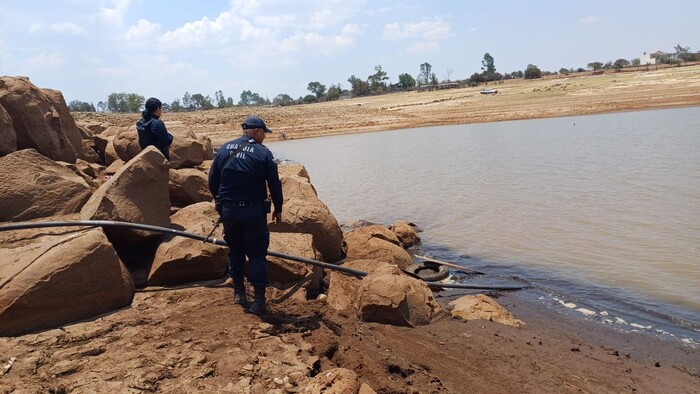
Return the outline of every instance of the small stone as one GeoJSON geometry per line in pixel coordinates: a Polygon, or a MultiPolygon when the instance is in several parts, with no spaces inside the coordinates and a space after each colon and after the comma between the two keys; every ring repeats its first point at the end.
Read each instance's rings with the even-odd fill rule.
{"type": "Polygon", "coordinates": [[[242,368],[247,371],[252,371],[254,368],[255,367],[251,364],[247,364],[242,367],[242,368]]]}
{"type": "Polygon", "coordinates": [[[275,384],[280,385],[284,384],[284,383],[283,379],[279,378],[274,378],[274,380],[273,380],[275,384]]]}

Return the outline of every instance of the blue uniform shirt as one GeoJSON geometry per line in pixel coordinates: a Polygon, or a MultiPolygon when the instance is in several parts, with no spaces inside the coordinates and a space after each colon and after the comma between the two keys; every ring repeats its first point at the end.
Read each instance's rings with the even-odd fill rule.
{"type": "Polygon", "coordinates": [[[221,146],[212,164],[209,174],[209,189],[218,202],[231,201],[244,201],[253,202],[262,201],[267,198],[267,187],[269,187],[276,213],[281,213],[283,200],[282,188],[278,173],[278,167],[270,150],[247,136],[243,136],[226,143],[221,146]],[[244,142],[248,144],[231,159],[221,171],[227,160],[244,142]]]}

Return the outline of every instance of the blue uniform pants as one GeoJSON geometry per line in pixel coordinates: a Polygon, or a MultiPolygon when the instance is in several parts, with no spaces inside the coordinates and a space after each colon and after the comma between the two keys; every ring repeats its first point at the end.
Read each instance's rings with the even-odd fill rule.
{"type": "Polygon", "coordinates": [[[248,277],[249,282],[254,286],[268,286],[266,257],[269,244],[269,231],[267,225],[267,218],[262,206],[242,207],[228,206],[224,203],[222,207],[221,217],[225,232],[224,237],[229,249],[229,271],[234,283],[244,281],[246,256],[250,261],[250,271],[248,277]]]}

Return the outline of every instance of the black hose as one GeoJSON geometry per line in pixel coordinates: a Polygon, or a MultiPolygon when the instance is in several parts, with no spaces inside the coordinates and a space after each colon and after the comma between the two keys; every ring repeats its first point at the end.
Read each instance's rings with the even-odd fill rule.
{"type": "MultiPolygon", "coordinates": [[[[136,223],[115,221],[97,220],[77,220],[75,221],[24,222],[5,225],[0,226],[0,232],[5,231],[19,230],[37,228],[64,227],[123,227],[141,230],[156,232],[193,239],[222,246],[227,246],[226,242],[223,240],[190,233],[183,231],[159,226],[136,223]]],[[[272,251],[268,251],[269,256],[281,258],[304,263],[353,275],[361,278],[369,274],[363,271],[306,258],[294,256],[272,251]]],[[[437,282],[426,282],[426,285],[445,288],[476,289],[493,290],[518,290],[530,287],[525,285],[499,286],[455,284],[444,284],[437,282]]]]}

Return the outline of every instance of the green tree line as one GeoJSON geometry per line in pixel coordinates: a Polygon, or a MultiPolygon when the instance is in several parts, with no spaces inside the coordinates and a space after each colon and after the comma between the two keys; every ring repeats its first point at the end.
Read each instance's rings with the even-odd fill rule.
{"type": "MultiPolygon", "coordinates": [[[[391,84],[387,71],[380,65],[374,66],[374,71],[365,78],[361,78],[353,74],[347,80],[349,87],[345,90],[340,83],[332,84],[328,87],[319,81],[312,81],[307,84],[308,95],[294,99],[289,94],[280,93],[271,100],[251,90],[243,90],[236,103],[232,97],[226,97],[221,90],[216,91],[213,97],[199,93],[185,92],[182,98],[173,99],[170,103],[163,101],[163,109],[175,112],[205,110],[216,108],[228,108],[236,106],[278,106],[297,105],[336,100],[343,98],[367,96],[416,89],[438,89],[443,84],[466,86],[476,86],[480,84],[518,78],[535,79],[548,75],[558,74],[565,75],[575,72],[610,70],[620,70],[627,67],[640,65],[640,58],[628,60],[623,58],[606,62],[594,61],[587,64],[585,68],[561,68],[557,71],[543,71],[535,64],[528,64],[525,69],[502,73],[497,71],[495,58],[488,52],[483,55],[481,63],[481,72],[475,72],[469,78],[451,81],[451,69],[447,69],[441,80],[433,70],[433,66],[427,62],[420,64],[415,77],[408,72],[398,73],[398,83],[391,84]]],[[[142,110],[145,102],[144,96],[134,93],[110,93],[106,101],[99,101],[96,107],[91,103],[76,100],[69,102],[70,111],[81,111],[138,112],[142,110]]],[[[679,44],[674,47],[675,53],[660,55],[656,60],[663,64],[677,64],[684,62],[700,60],[700,53],[692,53],[689,48],[679,44]]]]}

